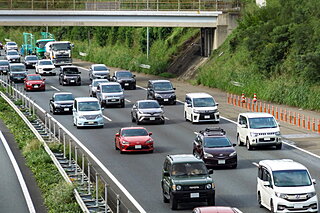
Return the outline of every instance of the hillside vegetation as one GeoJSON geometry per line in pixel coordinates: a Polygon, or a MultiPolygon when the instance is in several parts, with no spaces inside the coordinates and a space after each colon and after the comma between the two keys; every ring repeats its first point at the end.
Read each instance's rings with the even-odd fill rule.
{"type": "Polygon", "coordinates": [[[241,94],[243,92],[248,96],[252,97],[253,93],[257,93],[258,98],[284,104],[306,108],[320,110],[320,24],[319,20],[320,16],[320,0],[267,0],[267,7],[259,8],[252,3],[247,5],[242,17],[239,23],[239,27],[229,36],[227,40],[212,56],[210,62],[199,70],[196,83],[218,88],[233,93],[241,94]]]}

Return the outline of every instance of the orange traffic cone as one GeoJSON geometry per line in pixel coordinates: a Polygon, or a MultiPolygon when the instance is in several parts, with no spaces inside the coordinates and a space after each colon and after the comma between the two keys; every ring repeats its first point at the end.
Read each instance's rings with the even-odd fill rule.
{"type": "Polygon", "coordinates": [[[246,103],[246,99],[244,93],[242,93],[241,99],[241,103],[246,103]]]}
{"type": "Polygon", "coordinates": [[[257,102],[257,97],[255,92],[254,94],[252,102],[253,100],[253,103],[255,103],[257,102]]]}

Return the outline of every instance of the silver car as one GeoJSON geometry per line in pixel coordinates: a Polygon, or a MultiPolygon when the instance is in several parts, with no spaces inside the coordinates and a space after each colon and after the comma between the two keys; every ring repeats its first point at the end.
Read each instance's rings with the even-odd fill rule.
{"type": "Polygon", "coordinates": [[[89,96],[92,97],[96,97],[96,93],[97,87],[99,83],[106,83],[110,82],[106,79],[93,79],[91,84],[89,86],[89,96]]]}
{"type": "Polygon", "coordinates": [[[110,80],[110,69],[103,64],[92,64],[89,70],[89,76],[90,80],[97,79],[106,79],[110,80]]]}
{"type": "Polygon", "coordinates": [[[139,124],[143,122],[157,122],[162,124],[166,123],[165,122],[164,112],[162,108],[156,100],[140,100],[135,103],[132,108],[131,112],[131,116],[132,122],[137,122],[135,123],[139,124]]]}
{"type": "Polygon", "coordinates": [[[20,56],[19,53],[15,50],[9,50],[11,51],[7,51],[7,52],[6,56],[5,56],[7,60],[11,63],[12,62],[18,62],[19,64],[20,60],[20,56]]]}
{"type": "Polygon", "coordinates": [[[100,102],[101,106],[112,105],[120,105],[123,109],[125,106],[124,95],[123,90],[120,84],[118,83],[113,82],[110,82],[106,83],[99,83],[97,87],[96,96],[97,98],[100,102]]]}

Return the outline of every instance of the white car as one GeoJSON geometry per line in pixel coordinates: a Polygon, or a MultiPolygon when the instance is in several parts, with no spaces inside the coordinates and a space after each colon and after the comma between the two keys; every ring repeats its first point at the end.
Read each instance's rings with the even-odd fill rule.
{"type": "Polygon", "coordinates": [[[120,84],[115,82],[109,82],[107,83],[99,83],[97,87],[96,94],[97,99],[100,101],[101,105],[101,106],[112,105],[120,105],[120,107],[124,108],[125,106],[124,93],[122,88],[120,84]]]}
{"type": "Polygon", "coordinates": [[[281,137],[279,124],[271,114],[266,113],[252,112],[247,113],[241,113],[238,115],[237,126],[237,142],[239,146],[246,145],[248,150],[252,150],[253,147],[264,146],[276,146],[276,149],[281,149],[282,145],[282,141],[281,137]]]}
{"type": "Polygon", "coordinates": [[[192,123],[199,122],[212,122],[219,123],[220,119],[218,107],[218,103],[215,102],[214,98],[210,95],[206,93],[187,93],[186,96],[184,106],[184,118],[187,120],[191,121],[192,123]]]}
{"type": "Polygon", "coordinates": [[[44,60],[38,60],[38,61],[35,65],[35,71],[36,73],[41,75],[45,74],[56,75],[55,68],[55,66],[51,60],[47,59],[42,59],[44,60]]]}
{"type": "Polygon", "coordinates": [[[92,64],[90,67],[89,72],[89,76],[90,80],[97,79],[106,79],[110,80],[110,69],[103,64],[92,64]]]}
{"type": "Polygon", "coordinates": [[[307,168],[301,164],[289,159],[283,159],[281,160],[263,160],[258,163],[257,192],[258,202],[260,206],[269,209],[272,213],[305,212],[318,212],[318,200],[314,185],[315,184],[315,180],[311,178],[310,174],[307,168]]]}
{"type": "Polygon", "coordinates": [[[14,50],[18,51],[18,46],[16,42],[10,41],[8,43],[7,41],[4,47],[5,52],[12,50],[14,50]]]}
{"type": "Polygon", "coordinates": [[[97,87],[99,83],[106,83],[110,82],[106,79],[93,79],[91,84],[89,86],[89,96],[92,97],[96,97],[96,93],[97,87]]]}
{"type": "Polygon", "coordinates": [[[73,121],[74,125],[78,128],[88,126],[97,126],[102,128],[104,125],[104,120],[102,112],[103,110],[100,105],[98,99],[91,97],[80,97],[74,99],[73,108],[73,121]]]}

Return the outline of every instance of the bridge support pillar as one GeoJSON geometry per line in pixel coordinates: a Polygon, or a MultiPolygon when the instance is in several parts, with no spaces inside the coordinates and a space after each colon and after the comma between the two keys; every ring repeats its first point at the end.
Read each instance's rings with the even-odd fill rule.
{"type": "Polygon", "coordinates": [[[201,37],[200,41],[201,51],[201,56],[208,57],[209,57],[213,48],[213,42],[214,44],[213,38],[214,40],[214,34],[215,28],[201,28],[200,31],[201,37]]]}

